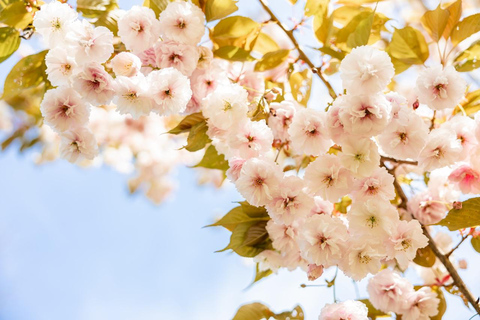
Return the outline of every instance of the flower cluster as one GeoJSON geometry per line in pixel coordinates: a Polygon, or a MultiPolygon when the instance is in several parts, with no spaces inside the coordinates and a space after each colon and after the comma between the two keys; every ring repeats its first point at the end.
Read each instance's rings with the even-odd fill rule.
{"type": "MultiPolygon", "coordinates": [[[[166,174],[185,154],[184,150],[174,156],[170,151],[179,148],[179,140],[167,139],[168,116],[197,113],[205,120],[207,140],[229,164],[226,175],[249,204],[266,209],[270,218],[265,228],[273,246],[254,257],[261,270],[295,269],[301,267],[313,281],[322,275],[324,268],[337,266],[349,277],[358,281],[373,273],[368,286],[371,302],[379,310],[401,314],[404,319],[426,319],[437,314],[439,301],[429,288],[414,290],[413,285],[385,266],[406,270],[420,248],[426,247],[428,242],[421,227],[439,222],[460,195],[480,192],[480,115],[473,119],[453,111],[465,96],[466,84],[453,67],[434,66],[422,69],[418,76],[414,103],[406,95],[387,89],[396,71],[388,54],[371,46],[357,46],[343,59],[339,68],[344,92],[331,102],[306,108],[293,99],[293,90],[284,78],[288,65],[284,63],[262,74],[254,71],[252,63],[237,64],[214,59],[211,49],[198,45],[205,33],[205,17],[201,9],[189,2],[170,2],[158,18],[150,8],[135,6],[122,14],[118,22],[118,39],[105,27],[95,27],[83,20],[66,4],[55,2],[47,4],[35,15],[34,26],[44,38],[50,49],[46,57],[48,79],[54,87],[46,93],[41,105],[44,123],[60,137],[60,152],[63,158],[76,163],[94,159],[103,146],[104,160],[122,168],[129,167],[131,158],[136,158],[138,176],[129,182],[132,190],[147,180],[152,198],[161,200],[170,185],[164,179],[166,174]],[[428,171],[427,189],[412,195],[404,208],[399,208],[395,175],[420,177],[428,171]],[[267,89],[264,81],[267,77],[285,84],[284,88],[267,89]]],[[[364,304],[352,300],[325,306],[319,319],[366,319],[368,312],[364,304]]],[[[438,262],[433,268],[420,271],[427,284],[443,284],[447,272],[438,262]]],[[[441,233],[435,236],[441,242],[441,233]]]]}

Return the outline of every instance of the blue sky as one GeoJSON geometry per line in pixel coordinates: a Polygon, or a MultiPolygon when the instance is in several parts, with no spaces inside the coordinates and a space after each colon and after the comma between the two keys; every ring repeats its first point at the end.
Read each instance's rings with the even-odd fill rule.
{"type": "MultiPolygon", "coordinates": [[[[21,155],[16,152],[18,146],[0,154],[0,320],[104,320],[203,319],[218,320],[231,318],[240,304],[253,301],[264,301],[276,312],[289,309],[300,303],[307,312],[307,320],[316,319],[323,304],[333,302],[331,289],[316,287],[302,289],[298,286],[306,281],[305,273],[283,271],[262,281],[248,290],[244,290],[252,280],[254,267],[250,261],[228,253],[213,253],[228,243],[229,233],[221,228],[201,228],[232,208],[241,198],[231,185],[219,190],[208,186],[198,187],[193,172],[186,168],[179,168],[177,175],[179,186],[174,197],[159,207],[154,205],[141,195],[130,196],[127,190],[126,177],[107,167],[82,169],[62,160],[40,166],[34,166],[31,153],[21,155]]],[[[467,242],[458,252],[458,257],[468,257],[470,269],[459,273],[465,276],[474,293],[480,294],[478,275],[479,255],[472,255],[471,246],[467,242]]],[[[458,297],[448,297],[447,319],[468,319],[473,313],[468,311],[458,297]]],[[[350,280],[340,275],[337,294],[340,300],[355,298],[354,288],[350,280]]],[[[241,14],[259,13],[256,2],[242,0],[241,14]]],[[[18,57],[14,56],[1,66],[0,77],[1,82],[18,57]]],[[[270,1],[281,6],[280,15],[291,14],[287,1],[270,1]]],[[[317,283],[332,278],[334,270],[329,270],[317,283]]],[[[359,285],[361,297],[365,297],[364,281],[359,285]]],[[[415,284],[421,283],[411,272],[410,277],[415,284]]],[[[323,94],[325,90],[317,88],[316,95],[323,94]]],[[[120,1],[123,8],[128,1],[120,1]]]]}

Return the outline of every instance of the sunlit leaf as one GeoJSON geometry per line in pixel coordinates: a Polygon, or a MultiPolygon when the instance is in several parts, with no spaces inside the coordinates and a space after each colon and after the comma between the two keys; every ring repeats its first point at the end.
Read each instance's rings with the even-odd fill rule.
{"type": "Polygon", "coordinates": [[[293,98],[302,105],[306,106],[308,101],[310,97],[312,82],[312,73],[310,69],[305,69],[304,71],[292,73],[289,78],[289,81],[293,98]]]}
{"type": "Polygon", "coordinates": [[[17,50],[19,46],[21,41],[19,32],[15,28],[9,27],[2,27],[0,30],[0,63],[7,59],[17,50]]]}
{"type": "Polygon", "coordinates": [[[37,9],[33,9],[27,12],[26,3],[22,0],[14,1],[8,5],[0,11],[0,22],[17,29],[23,29],[27,27],[33,20],[33,14],[37,9]]]}
{"type": "Polygon", "coordinates": [[[352,202],[352,199],[348,196],[343,196],[340,201],[334,204],[334,208],[336,211],[344,214],[347,213],[347,209],[349,205],[350,206],[352,202]]]}
{"type": "Polygon", "coordinates": [[[271,220],[265,208],[261,208],[253,207],[257,209],[249,210],[247,205],[241,205],[236,207],[231,210],[223,217],[219,220],[213,224],[208,226],[223,226],[229,230],[233,230],[235,226],[241,223],[251,223],[261,221],[266,221],[271,220]]]}
{"type": "Polygon", "coordinates": [[[275,314],[266,306],[260,303],[256,302],[255,303],[247,304],[240,307],[232,320],[256,320],[267,319],[275,314]]]}
{"type": "Polygon", "coordinates": [[[236,4],[237,0],[207,0],[205,7],[205,13],[207,22],[208,22],[223,18],[238,10],[238,8],[236,4]]]}
{"type": "Polygon", "coordinates": [[[100,15],[99,15],[97,19],[94,23],[95,26],[102,26],[107,28],[116,36],[118,32],[118,20],[120,19],[121,15],[122,14],[118,11],[114,10],[110,11],[107,11],[100,15]]]}
{"type": "Polygon", "coordinates": [[[454,60],[456,70],[460,72],[467,72],[475,69],[480,67],[480,40],[475,42],[471,45],[464,51],[457,56],[454,60]]]}
{"type": "Polygon", "coordinates": [[[166,8],[171,1],[169,0],[144,0],[143,5],[143,6],[147,7],[151,9],[155,12],[156,16],[158,17],[161,12],[166,8]]]}
{"type": "Polygon", "coordinates": [[[77,4],[76,8],[78,12],[82,13],[83,16],[87,18],[97,18],[104,13],[111,10],[119,8],[116,0],[77,0],[77,4]]]}
{"type": "Polygon", "coordinates": [[[254,70],[258,72],[260,72],[272,69],[278,66],[284,62],[287,58],[290,52],[290,50],[284,49],[279,49],[281,50],[266,53],[255,65],[254,70]]]}
{"type": "Polygon", "coordinates": [[[458,22],[461,16],[462,12],[462,0],[457,0],[445,8],[449,13],[449,17],[445,29],[443,33],[443,37],[446,39],[449,37],[453,28],[458,22]]]}
{"type": "Polygon", "coordinates": [[[354,31],[349,35],[347,39],[347,43],[348,47],[353,48],[364,45],[368,44],[368,42],[372,29],[373,21],[375,13],[373,12],[362,18],[358,23],[354,31]]]}
{"type": "Polygon", "coordinates": [[[231,249],[239,255],[245,257],[254,257],[264,250],[272,249],[270,240],[267,232],[262,230],[264,230],[265,222],[261,221],[262,222],[247,223],[243,223],[236,225],[232,232],[229,243],[227,247],[219,251],[219,252],[231,249]],[[251,227],[253,230],[250,232],[251,227]]]}
{"type": "Polygon", "coordinates": [[[225,46],[234,46],[242,48],[249,52],[253,48],[254,42],[260,30],[261,25],[258,23],[247,17],[237,16],[232,16],[223,19],[215,26],[211,34],[211,38],[217,48],[225,46]]]}
{"type": "Polygon", "coordinates": [[[370,4],[380,2],[385,0],[339,0],[335,3],[339,4],[348,5],[353,5],[370,4]]]}
{"type": "Polygon", "coordinates": [[[451,231],[455,231],[460,229],[479,226],[480,224],[480,197],[475,197],[462,202],[462,209],[451,209],[445,218],[436,224],[439,225],[446,226],[451,231]]]}
{"type": "Polygon", "coordinates": [[[178,134],[186,132],[189,132],[192,127],[197,124],[201,122],[205,121],[205,119],[202,113],[198,112],[199,113],[195,113],[188,115],[182,120],[180,122],[175,128],[171,129],[168,133],[173,134],[178,134]]]}
{"type": "MultiPolygon", "coordinates": [[[[460,102],[467,115],[471,115],[475,113],[480,110],[480,89],[477,89],[477,90],[467,93],[465,97],[464,101],[460,102]]],[[[461,113],[462,112],[460,108],[456,107],[454,110],[453,114],[461,113]]]]}
{"type": "Polygon", "coordinates": [[[247,51],[244,49],[239,47],[227,45],[228,46],[225,46],[221,47],[213,52],[216,57],[231,61],[253,61],[256,59],[251,56],[249,51],[247,51]]]}
{"type": "Polygon", "coordinates": [[[387,47],[386,50],[392,58],[394,58],[405,64],[423,64],[429,56],[428,46],[421,32],[411,27],[406,27],[402,29],[395,29],[391,41],[387,47]]]}
{"type": "Polygon", "coordinates": [[[268,35],[262,32],[260,32],[256,40],[252,50],[253,51],[263,54],[279,50],[280,48],[276,42],[268,35]]]}
{"type": "Polygon", "coordinates": [[[210,169],[217,169],[225,171],[229,168],[228,162],[225,158],[223,154],[219,154],[215,147],[216,146],[210,145],[206,150],[204,156],[200,162],[193,167],[202,167],[210,169]]]}
{"type": "Polygon", "coordinates": [[[315,14],[314,13],[313,26],[314,34],[318,41],[322,43],[325,46],[329,46],[329,40],[332,36],[334,32],[335,28],[333,24],[333,18],[328,16],[328,11],[326,7],[321,10],[317,10],[315,14]]]}
{"type": "Polygon", "coordinates": [[[337,59],[341,61],[345,57],[345,53],[343,51],[339,51],[335,50],[330,47],[322,47],[318,49],[318,50],[325,54],[329,55],[332,57],[337,59]]]}
{"type": "Polygon", "coordinates": [[[319,11],[322,16],[324,12],[329,10],[328,9],[329,0],[307,0],[305,6],[304,10],[305,16],[309,17],[318,13],[319,11]]]}
{"type": "Polygon", "coordinates": [[[445,297],[440,287],[435,287],[431,289],[437,294],[437,298],[441,301],[440,302],[438,306],[438,311],[437,315],[434,316],[429,319],[434,320],[442,320],[443,316],[444,315],[447,308],[445,297]]]}
{"type": "Polygon", "coordinates": [[[44,94],[47,89],[51,87],[46,74],[45,56],[48,51],[46,50],[39,53],[25,57],[16,64],[7,76],[5,81],[4,88],[3,99],[14,108],[24,110],[33,115],[40,115],[39,106],[44,94]]]}
{"type": "Polygon", "coordinates": [[[272,274],[273,274],[273,271],[269,269],[261,271],[259,269],[259,265],[258,263],[256,264],[255,277],[253,281],[250,286],[259,281],[267,277],[272,274]]]}
{"type": "Polygon", "coordinates": [[[456,24],[451,33],[451,40],[454,45],[459,43],[467,38],[480,31],[480,13],[475,14],[465,18],[456,24]]]}
{"type": "Polygon", "coordinates": [[[426,246],[426,247],[418,249],[415,257],[413,261],[415,263],[421,266],[426,267],[428,268],[433,266],[436,260],[436,256],[435,255],[429,246],[426,246]]]}
{"type": "Polygon", "coordinates": [[[428,11],[422,16],[421,21],[422,24],[434,41],[438,42],[442,35],[447,25],[450,14],[448,10],[442,9],[440,5],[434,10],[428,11]]]}

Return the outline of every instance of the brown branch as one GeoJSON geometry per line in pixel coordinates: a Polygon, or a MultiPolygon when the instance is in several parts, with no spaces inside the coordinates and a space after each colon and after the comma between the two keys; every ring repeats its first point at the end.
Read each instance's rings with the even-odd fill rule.
{"type": "Polygon", "coordinates": [[[460,242],[452,249],[446,254],[444,255],[448,258],[451,254],[453,254],[454,251],[458,249],[459,246],[467,239],[469,235],[468,234],[464,236],[463,236],[460,242]]]}
{"type": "Polygon", "coordinates": [[[260,4],[261,4],[265,11],[267,11],[271,18],[271,20],[278,24],[278,25],[285,33],[289,38],[293,44],[296,50],[298,51],[300,59],[306,63],[309,66],[313,73],[317,74],[320,79],[324,84],[327,88],[330,95],[334,100],[337,96],[333,88],[329,82],[325,78],[321,72],[321,70],[317,69],[308,57],[302,50],[293,33],[293,30],[287,30],[280,21],[271,10],[265,2],[265,0],[259,0],[260,4]]]}
{"type": "Polygon", "coordinates": [[[399,160],[391,157],[381,156],[381,160],[383,161],[387,161],[392,162],[399,164],[417,165],[418,165],[418,161],[417,161],[399,160]]]}
{"type": "MultiPolygon", "coordinates": [[[[445,267],[449,273],[454,283],[458,288],[459,290],[466,298],[473,307],[478,314],[480,314],[480,305],[477,300],[470,291],[466,285],[463,280],[459,275],[456,269],[448,258],[448,255],[444,255],[438,248],[426,227],[422,225],[424,235],[428,238],[429,242],[429,246],[435,255],[445,267]]],[[[408,201],[408,199],[400,185],[396,179],[394,181],[394,187],[402,201],[399,206],[405,209],[408,201]]],[[[394,169],[390,169],[385,166],[382,160],[382,165],[386,167],[389,172],[395,176],[394,169]]],[[[462,242],[465,240],[463,238],[462,242]]]]}

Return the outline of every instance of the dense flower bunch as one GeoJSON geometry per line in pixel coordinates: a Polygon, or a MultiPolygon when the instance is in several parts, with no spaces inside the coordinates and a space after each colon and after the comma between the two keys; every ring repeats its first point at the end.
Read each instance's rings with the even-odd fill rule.
{"type": "MultiPolygon", "coordinates": [[[[104,157],[122,170],[131,166],[129,159],[136,156],[139,176],[130,182],[133,189],[144,181],[149,181],[151,197],[161,200],[170,184],[164,180],[166,174],[186,153],[185,149],[174,155],[171,150],[181,147],[181,141],[162,134],[170,129],[165,116],[187,115],[180,133],[191,130],[189,138],[201,140],[201,148],[191,147],[189,151],[198,151],[209,143],[205,158],[210,150],[225,164],[225,173],[249,205],[266,209],[268,221],[263,227],[271,243],[253,257],[261,271],[302,268],[312,281],[320,277],[324,269],[335,266],[357,282],[372,273],[368,286],[371,303],[376,309],[401,315],[404,320],[428,319],[438,314],[440,301],[435,291],[428,286],[417,289],[397,272],[408,268],[420,249],[425,248],[429,242],[422,228],[440,222],[463,196],[480,192],[480,116],[471,117],[456,111],[465,95],[467,84],[453,66],[439,65],[423,66],[417,77],[414,98],[388,89],[396,70],[389,53],[368,45],[356,45],[340,63],[339,70],[344,92],[329,103],[316,103],[311,109],[301,105],[295,97],[293,86],[285,78],[288,61],[297,62],[296,57],[287,51],[287,58],[264,73],[248,62],[240,65],[213,58],[212,49],[198,45],[205,33],[205,16],[202,10],[191,2],[170,2],[158,17],[151,8],[135,6],[122,14],[118,21],[118,40],[108,28],[77,19],[77,13],[68,5],[54,1],[44,5],[35,15],[33,24],[50,48],[45,60],[48,79],[54,87],[46,92],[40,108],[45,124],[44,135],[58,136],[61,156],[74,164],[93,159],[98,155],[98,145],[123,147],[106,149],[104,157]],[[396,175],[424,178],[427,187],[402,199],[396,175]],[[265,86],[266,77],[284,86],[265,86]]],[[[367,319],[369,310],[362,302],[350,300],[325,306],[320,313],[320,320],[367,319]]],[[[427,285],[450,285],[450,274],[438,259],[431,268],[417,267],[427,285]]],[[[454,263],[450,236],[437,232],[435,239],[440,251],[454,263]]]]}

